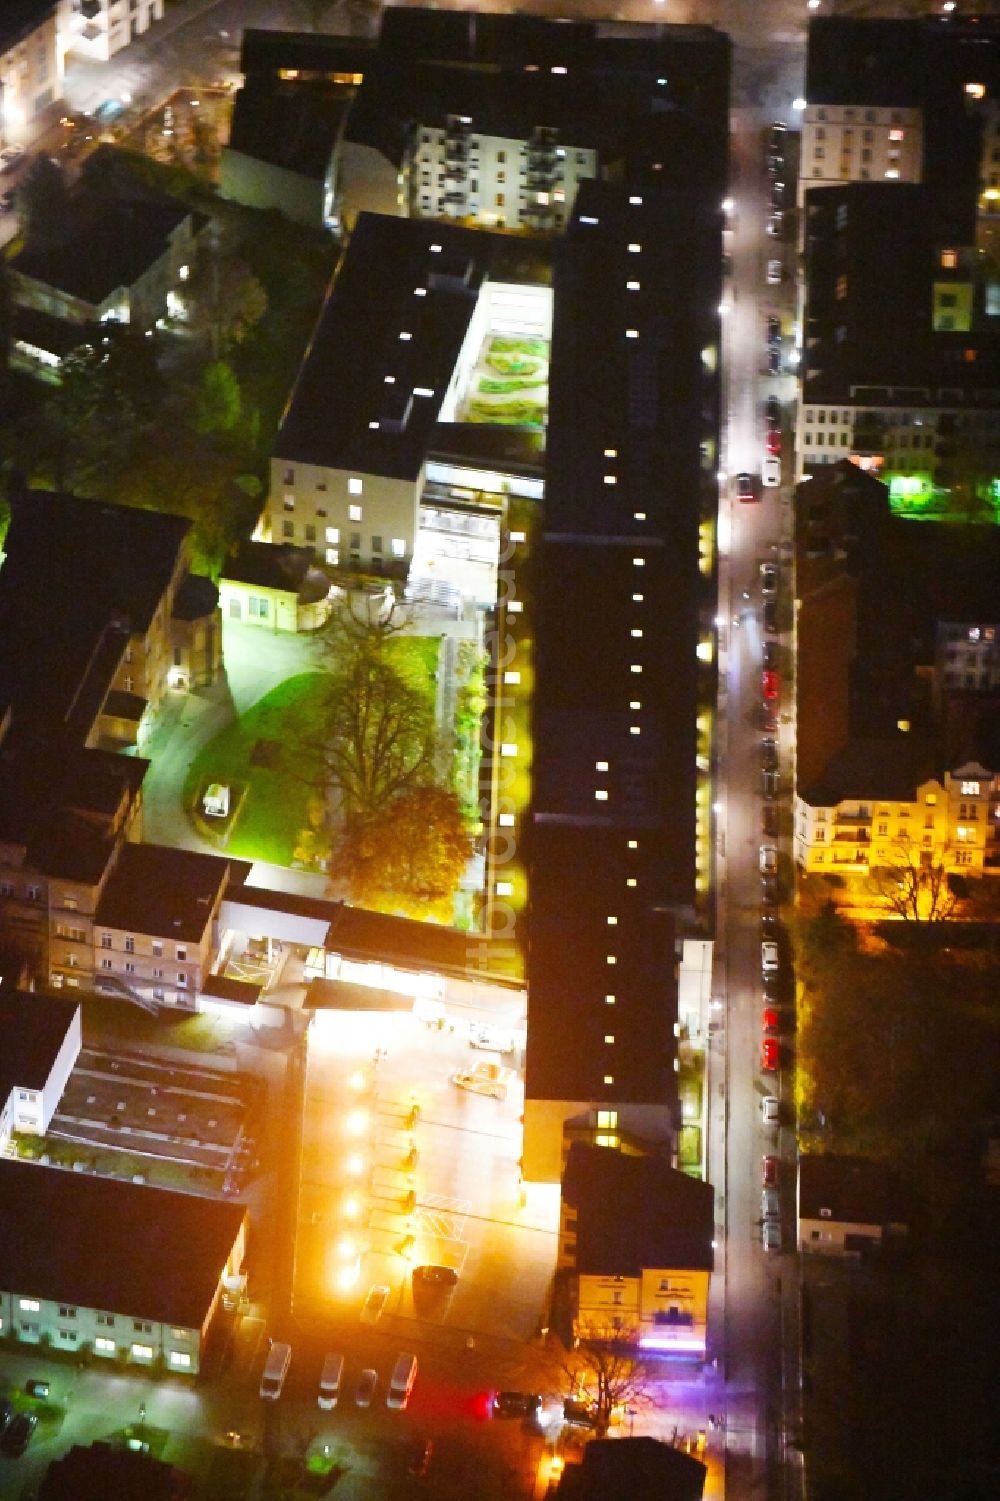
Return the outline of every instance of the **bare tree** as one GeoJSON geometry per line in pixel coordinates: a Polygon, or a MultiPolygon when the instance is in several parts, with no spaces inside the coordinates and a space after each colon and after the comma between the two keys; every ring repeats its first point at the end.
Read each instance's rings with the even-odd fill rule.
{"type": "Polygon", "coordinates": [[[554,1383],[568,1384],[569,1397],[585,1404],[591,1413],[594,1430],[600,1438],[605,1436],[616,1416],[622,1416],[627,1409],[646,1409],[654,1404],[654,1371],[651,1364],[638,1350],[631,1337],[609,1325],[605,1327],[588,1325],[587,1337],[580,1339],[569,1349],[557,1344],[552,1353],[554,1383]]]}
{"type": "Polygon", "coordinates": [[[893,859],[890,864],[872,868],[870,882],[889,914],[910,923],[931,924],[951,920],[955,915],[960,903],[950,884],[948,872],[943,864],[924,860],[924,851],[909,838],[901,836],[892,842],[893,859]]]}

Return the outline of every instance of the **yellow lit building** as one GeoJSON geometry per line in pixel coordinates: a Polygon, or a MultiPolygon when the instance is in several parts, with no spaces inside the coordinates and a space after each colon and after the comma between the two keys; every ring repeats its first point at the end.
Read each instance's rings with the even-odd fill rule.
{"type": "Polygon", "coordinates": [[[709,1288],[713,1264],[713,1187],[672,1168],[666,1156],[633,1154],[576,1141],[569,1152],[562,1183],[559,1266],[570,1274],[574,1336],[591,1340],[622,1340],[648,1350],[697,1357],[705,1355],[709,1288]]]}

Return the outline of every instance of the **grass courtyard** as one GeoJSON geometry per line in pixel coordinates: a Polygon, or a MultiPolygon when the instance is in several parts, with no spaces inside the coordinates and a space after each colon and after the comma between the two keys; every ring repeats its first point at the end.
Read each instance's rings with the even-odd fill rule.
{"type": "MultiPolygon", "coordinates": [[[[330,679],[324,671],[297,674],[278,685],[201,749],[189,768],[184,785],[184,804],[202,835],[219,838],[228,855],[292,867],[305,830],[322,824],[322,790],[310,785],[296,765],[295,739],[318,737],[330,679]],[[234,809],[224,828],[200,815],[199,800],[208,783],[220,782],[230,786],[234,809]]],[[[386,642],[386,650],[397,672],[434,704],[440,637],[399,635],[386,642]]]]}

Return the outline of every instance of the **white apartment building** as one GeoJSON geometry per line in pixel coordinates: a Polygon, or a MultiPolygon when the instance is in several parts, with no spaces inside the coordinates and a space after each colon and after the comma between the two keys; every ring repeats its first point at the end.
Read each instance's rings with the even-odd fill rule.
{"type": "Polygon", "coordinates": [[[452,115],[443,129],[420,125],[403,177],[408,186],[407,210],[411,217],[471,219],[487,227],[561,230],[569,218],[580,180],[597,177],[598,155],[594,147],[561,142],[555,127],[537,126],[526,139],[480,133],[473,117],[452,115]]]}
{"type": "Polygon", "coordinates": [[[107,61],[164,16],[164,0],[61,0],[59,12],[60,49],[63,55],[71,50],[93,60],[107,61]]]}
{"type": "Polygon", "coordinates": [[[803,115],[800,167],[797,190],[798,206],[803,207],[805,191],[810,188],[855,181],[884,181],[921,182],[923,166],[923,124],[921,110],[915,109],[826,104],[821,106],[807,106],[803,115]]]}
{"type": "Polygon", "coordinates": [[[913,860],[973,875],[998,871],[997,859],[1000,852],[1000,776],[975,763],[969,763],[939,778],[930,778],[914,788],[911,798],[846,797],[835,804],[822,806],[799,792],[794,801],[794,859],[806,873],[857,870],[906,864],[913,860]]]}
{"type": "Polygon", "coordinates": [[[59,46],[54,5],[33,24],[12,27],[3,13],[5,8],[0,4],[0,146],[27,144],[41,125],[43,112],[62,94],[62,52],[59,46]]]}

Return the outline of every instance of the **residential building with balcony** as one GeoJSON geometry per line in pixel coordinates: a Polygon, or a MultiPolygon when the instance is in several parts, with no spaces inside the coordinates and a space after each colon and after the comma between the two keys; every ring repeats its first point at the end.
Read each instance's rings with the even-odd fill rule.
{"type": "Polygon", "coordinates": [[[56,1351],[126,1363],[135,1368],[197,1376],[206,1342],[222,1300],[224,1278],[239,1275],[246,1249],[247,1211],[242,1204],[0,1158],[0,1315],[0,1334],[26,1346],[50,1345],[56,1351]]]}
{"type": "Polygon", "coordinates": [[[562,1181],[558,1267],[569,1273],[574,1338],[586,1340],[620,1340],[659,1354],[703,1359],[706,1350],[709,1288],[714,1262],[714,1187],[671,1167],[669,1157],[636,1154],[578,1141],[570,1146],[562,1181]]]}
{"type": "Polygon", "coordinates": [[[59,0],[59,19],[60,43],[63,53],[72,51],[85,58],[106,62],[140,36],[145,34],[155,22],[163,19],[165,0],[59,0]]]}
{"type": "Polygon", "coordinates": [[[0,146],[28,145],[44,127],[46,112],[62,95],[63,59],[58,37],[56,0],[6,0],[0,11],[0,146]]]}

